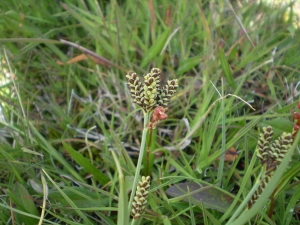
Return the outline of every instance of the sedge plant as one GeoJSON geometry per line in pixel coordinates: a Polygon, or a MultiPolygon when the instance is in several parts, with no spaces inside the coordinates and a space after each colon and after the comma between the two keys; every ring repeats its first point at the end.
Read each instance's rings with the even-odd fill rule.
{"type": "MultiPolygon", "coordinates": [[[[157,68],[152,68],[150,72],[144,76],[144,83],[142,83],[136,73],[130,70],[126,76],[134,104],[135,103],[142,108],[144,117],[144,125],[139,156],[136,169],[130,198],[128,208],[131,212],[133,217],[133,221],[137,220],[143,212],[145,208],[147,193],[145,194],[149,189],[150,177],[142,177],[142,181],[138,183],[144,154],[147,149],[146,161],[148,162],[150,154],[149,147],[151,141],[152,131],[156,126],[158,122],[167,118],[167,114],[164,112],[167,110],[166,106],[167,106],[172,96],[175,94],[178,87],[178,83],[177,79],[169,80],[165,86],[161,87],[160,81],[161,71],[157,68]],[[147,132],[150,136],[147,148],[146,147],[147,132]],[[139,205],[142,207],[137,207],[139,205]]],[[[149,163],[146,163],[146,171],[149,171],[149,163]]]]}

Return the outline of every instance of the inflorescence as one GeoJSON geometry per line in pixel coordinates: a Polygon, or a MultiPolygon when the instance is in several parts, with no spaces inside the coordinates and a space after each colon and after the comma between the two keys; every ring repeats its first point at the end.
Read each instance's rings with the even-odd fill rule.
{"type": "Polygon", "coordinates": [[[248,209],[253,205],[267,185],[273,175],[288,151],[291,147],[293,140],[292,133],[284,133],[277,139],[272,142],[273,132],[272,127],[268,126],[269,127],[263,127],[262,133],[260,133],[258,143],[257,156],[264,167],[264,174],[259,187],[257,189],[248,203],[248,209]]]}
{"type": "Polygon", "coordinates": [[[169,102],[171,97],[175,94],[178,87],[178,83],[177,79],[169,80],[165,86],[161,88],[160,81],[160,77],[161,73],[160,69],[156,68],[152,68],[150,72],[144,76],[144,85],[137,76],[135,72],[131,71],[125,76],[128,80],[128,84],[130,89],[130,92],[134,102],[141,107],[142,107],[145,112],[151,112],[155,108],[159,106],[163,107],[167,106],[169,102]]]}
{"type": "Polygon", "coordinates": [[[133,201],[132,206],[131,214],[135,220],[137,220],[145,210],[146,205],[149,192],[150,184],[150,176],[144,177],[146,176],[142,176],[142,179],[138,184],[135,196],[133,201]]]}

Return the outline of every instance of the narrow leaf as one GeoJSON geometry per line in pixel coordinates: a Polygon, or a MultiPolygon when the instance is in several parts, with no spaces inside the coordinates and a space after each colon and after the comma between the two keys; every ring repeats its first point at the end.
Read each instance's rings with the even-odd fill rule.
{"type": "Polygon", "coordinates": [[[168,37],[170,32],[170,29],[166,29],[154,42],[153,44],[145,55],[142,61],[141,66],[141,67],[145,67],[150,61],[156,57],[158,57],[159,52],[161,51],[166,43],[168,37]]]}
{"type": "Polygon", "coordinates": [[[219,51],[219,56],[222,69],[224,73],[224,75],[227,81],[230,85],[231,87],[236,88],[236,85],[230,68],[229,64],[227,60],[224,52],[223,49],[220,48],[219,51]]]}
{"type": "Polygon", "coordinates": [[[177,75],[181,75],[188,71],[189,71],[199,64],[201,59],[201,56],[195,56],[197,57],[192,57],[181,61],[178,69],[177,70],[177,75]]]}

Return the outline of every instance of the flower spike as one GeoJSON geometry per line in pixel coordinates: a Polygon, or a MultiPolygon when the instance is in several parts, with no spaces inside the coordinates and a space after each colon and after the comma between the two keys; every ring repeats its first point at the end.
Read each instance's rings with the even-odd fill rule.
{"type": "Polygon", "coordinates": [[[161,71],[157,68],[152,68],[150,72],[144,76],[144,84],[141,83],[135,72],[131,71],[126,75],[128,81],[128,85],[130,89],[130,92],[134,102],[141,107],[142,107],[145,112],[152,112],[155,108],[159,106],[163,107],[167,107],[170,100],[175,94],[178,87],[178,80],[176,79],[168,81],[166,85],[161,89],[160,81],[161,71]]]}

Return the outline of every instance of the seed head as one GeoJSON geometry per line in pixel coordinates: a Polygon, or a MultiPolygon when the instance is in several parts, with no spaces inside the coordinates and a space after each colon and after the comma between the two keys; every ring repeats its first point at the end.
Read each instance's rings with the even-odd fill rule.
{"type": "Polygon", "coordinates": [[[146,176],[142,176],[142,178],[140,182],[138,184],[135,196],[133,200],[131,214],[136,221],[141,215],[144,211],[147,203],[147,198],[149,193],[150,183],[150,176],[144,177],[146,176]]]}

